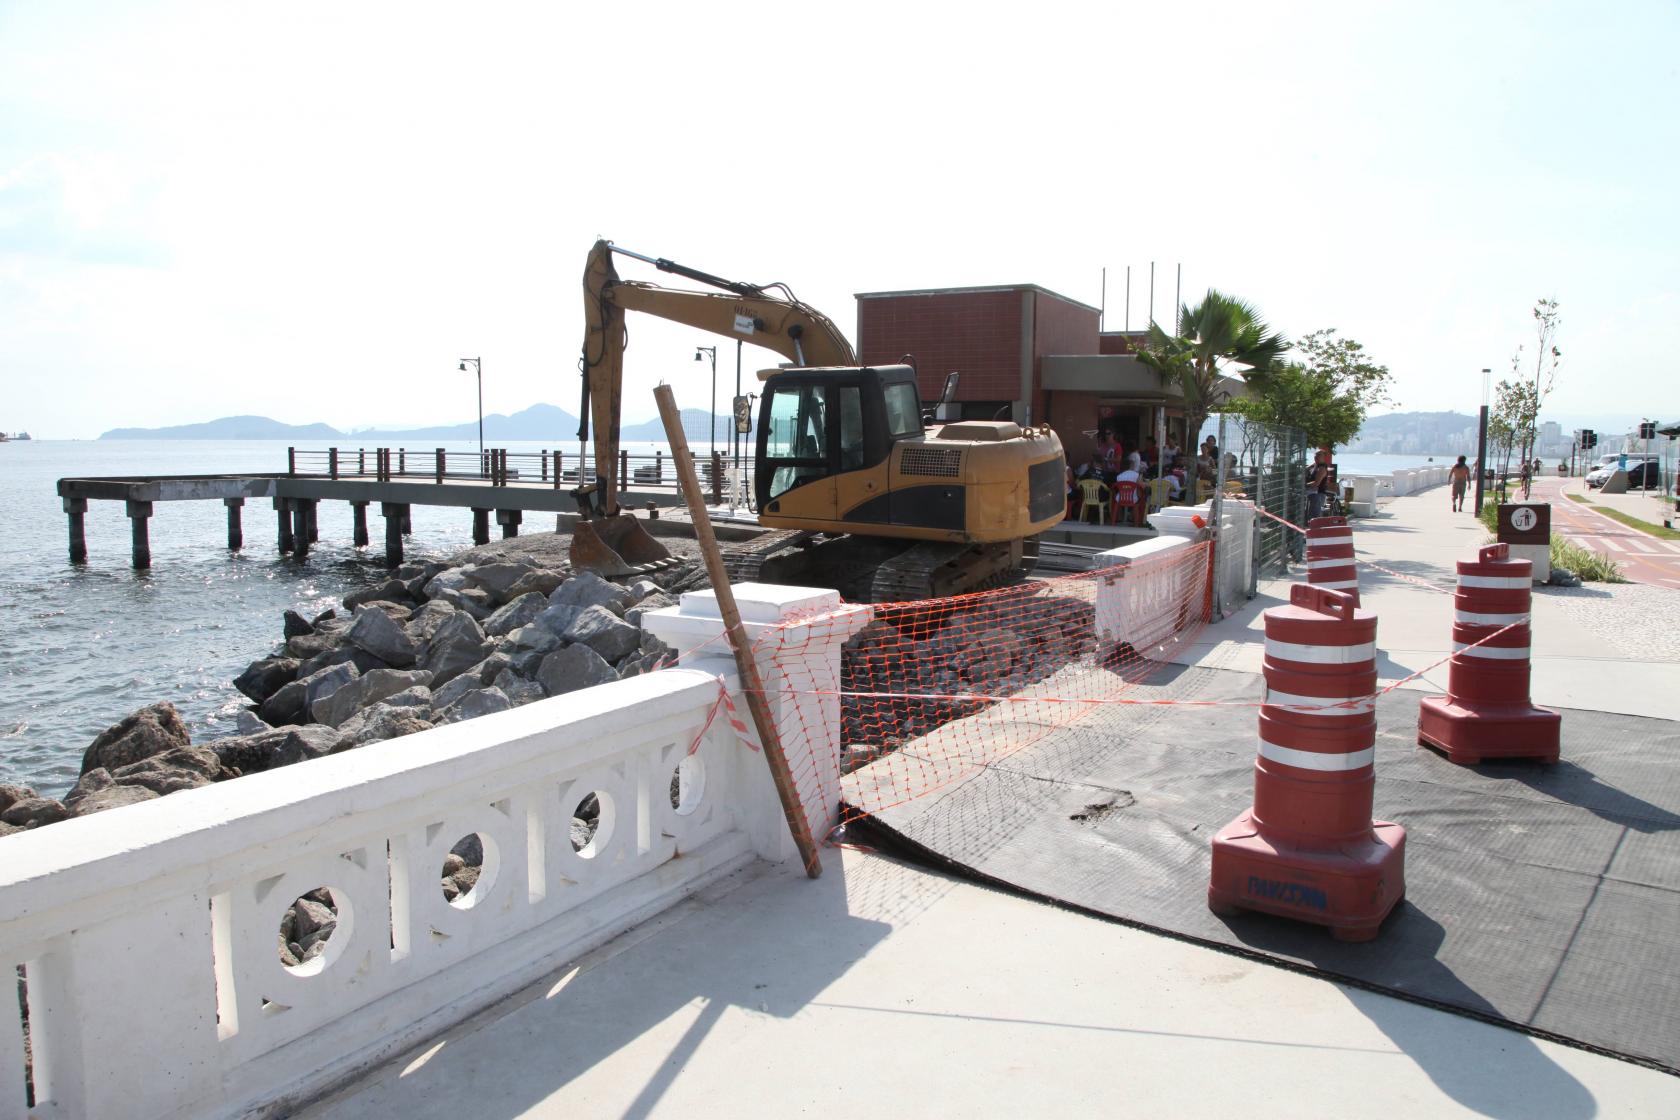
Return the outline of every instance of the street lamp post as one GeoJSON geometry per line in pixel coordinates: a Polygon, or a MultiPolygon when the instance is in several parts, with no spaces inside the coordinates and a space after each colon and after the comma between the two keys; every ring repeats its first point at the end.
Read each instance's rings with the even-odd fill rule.
{"type": "Polygon", "coordinates": [[[716,454],[715,424],[716,420],[716,350],[715,346],[696,346],[695,361],[702,361],[702,353],[710,355],[712,377],[710,419],[711,436],[710,445],[712,453],[716,454]]]}
{"type": "Polygon", "coordinates": [[[1481,371],[1484,376],[1484,401],[1480,409],[1478,434],[1477,467],[1474,494],[1474,515],[1480,519],[1484,498],[1484,478],[1486,467],[1486,439],[1489,414],[1488,393],[1489,378],[1491,374],[1491,368],[1485,368],[1481,371]]]}
{"type": "Polygon", "coordinates": [[[460,359],[458,368],[462,371],[466,370],[470,361],[477,377],[478,419],[479,444],[481,476],[486,469],[484,457],[484,444],[482,398],[482,379],[481,358],[476,357],[460,359]]]}
{"type": "Polygon", "coordinates": [[[742,352],[743,340],[737,338],[737,355],[735,389],[731,412],[731,428],[734,440],[734,453],[735,467],[738,479],[740,477],[742,452],[742,436],[734,419],[734,400],[738,400],[741,395],[742,361],[742,352]]]}

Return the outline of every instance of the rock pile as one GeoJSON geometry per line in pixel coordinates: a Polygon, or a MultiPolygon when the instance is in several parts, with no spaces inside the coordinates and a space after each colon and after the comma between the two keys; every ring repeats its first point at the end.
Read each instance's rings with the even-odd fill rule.
{"type": "Polygon", "coordinates": [[[987,708],[993,701],[973,698],[1010,696],[1094,652],[1094,606],[1088,600],[1048,593],[1046,584],[1026,583],[970,606],[912,604],[885,609],[842,647],[842,745],[846,770],[854,769],[942,726],[987,708]],[[853,693],[890,693],[894,696],[849,695],[853,693]]]}
{"type": "MultiPolygon", "coordinates": [[[[140,709],[98,736],[84,753],[80,779],[60,801],[19,786],[0,785],[0,835],[395,738],[649,671],[667,663],[674,653],[639,625],[645,612],[676,603],[675,596],[650,578],[617,583],[588,572],[573,574],[518,555],[474,564],[471,552],[457,565],[433,561],[406,564],[377,586],[344,597],[344,610],[329,610],[310,620],[288,610],[283,619],[283,644],[273,655],[255,660],[232,682],[252,703],[240,716],[238,735],[195,745],[172,703],[163,702],[140,709]]],[[[310,950],[311,918],[299,917],[297,945],[306,956],[310,950]]],[[[681,566],[662,576],[669,587],[693,576],[681,566]]]]}

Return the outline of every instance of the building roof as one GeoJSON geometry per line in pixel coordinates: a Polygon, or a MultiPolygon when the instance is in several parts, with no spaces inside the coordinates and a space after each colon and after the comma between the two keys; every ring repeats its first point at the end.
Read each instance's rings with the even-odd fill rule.
{"type": "Polygon", "coordinates": [[[969,286],[855,293],[857,300],[868,299],[990,293],[1020,291],[1033,291],[1098,314],[1102,309],[1066,296],[1036,284],[1006,284],[1002,285],[969,286]]]}

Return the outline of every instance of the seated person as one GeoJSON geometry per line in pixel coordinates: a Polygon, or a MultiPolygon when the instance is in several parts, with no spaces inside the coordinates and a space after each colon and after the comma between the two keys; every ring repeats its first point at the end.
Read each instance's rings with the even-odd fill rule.
{"type": "Polygon", "coordinates": [[[1175,464],[1173,468],[1168,470],[1164,476],[1168,484],[1168,497],[1170,501],[1179,501],[1185,493],[1185,471],[1181,465],[1175,464]]]}
{"type": "Polygon", "coordinates": [[[1114,482],[1125,482],[1142,483],[1140,456],[1137,452],[1132,452],[1126,458],[1126,469],[1118,473],[1115,477],[1114,482]]]}

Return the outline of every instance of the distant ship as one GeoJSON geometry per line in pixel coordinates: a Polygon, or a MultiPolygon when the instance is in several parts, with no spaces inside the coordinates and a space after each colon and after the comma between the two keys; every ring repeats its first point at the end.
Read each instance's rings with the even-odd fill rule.
{"type": "Polygon", "coordinates": [[[21,431],[11,438],[20,441],[28,441],[32,440],[32,436],[26,431],[21,431]]]}

